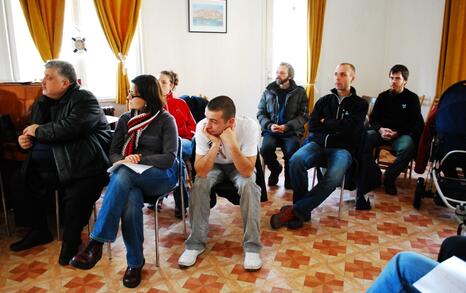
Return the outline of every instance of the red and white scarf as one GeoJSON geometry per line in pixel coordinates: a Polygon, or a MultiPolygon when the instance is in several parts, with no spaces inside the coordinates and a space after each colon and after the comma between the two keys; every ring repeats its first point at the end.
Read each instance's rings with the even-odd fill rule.
{"type": "Polygon", "coordinates": [[[154,116],[149,113],[143,113],[135,116],[130,119],[127,124],[128,130],[128,137],[123,147],[122,151],[122,155],[125,157],[134,153],[134,149],[137,149],[140,136],[142,135],[142,133],[150,124],[156,117],[160,111],[158,111],[154,116]]]}

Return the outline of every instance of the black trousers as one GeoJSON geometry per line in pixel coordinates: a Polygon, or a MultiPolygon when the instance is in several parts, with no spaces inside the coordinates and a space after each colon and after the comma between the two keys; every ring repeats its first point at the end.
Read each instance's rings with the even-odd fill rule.
{"type": "Polygon", "coordinates": [[[61,207],[64,231],[63,236],[63,241],[68,244],[73,245],[78,245],[81,241],[81,232],[84,226],[87,225],[95,202],[100,196],[102,190],[108,181],[108,177],[106,173],[97,176],[75,179],[69,182],[62,184],[59,182],[56,170],[43,170],[31,167],[24,178],[25,182],[24,187],[25,194],[23,204],[17,207],[19,214],[26,215],[29,221],[30,227],[34,229],[48,229],[47,218],[47,206],[49,201],[50,195],[53,195],[55,190],[59,190],[61,201],[61,207]]]}
{"type": "Polygon", "coordinates": [[[453,236],[446,238],[441,245],[441,247],[438,256],[438,262],[441,262],[451,257],[451,256],[455,256],[462,259],[462,260],[466,261],[466,236],[453,236]]]}

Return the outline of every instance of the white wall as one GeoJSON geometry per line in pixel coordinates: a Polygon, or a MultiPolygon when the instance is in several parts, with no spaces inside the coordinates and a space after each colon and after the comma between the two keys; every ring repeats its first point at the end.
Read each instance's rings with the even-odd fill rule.
{"type": "Polygon", "coordinates": [[[407,87],[420,95],[425,94],[427,99],[431,100],[435,93],[436,81],[440,50],[443,20],[444,0],[353,0],[349,1],[329,0],[327,2],[321,58],[316,86],[320,95],[327,93],[333,86],[333,74],[336,64],[343,62],[349,62],[355,64],[357,71],[357,78],[354,85],[360,95],[366,95],[375,96],[380,92],[388,88],[388,72],[392,65],[399,63],[404,64],[410,69],[410,75],[407,87]]]}
{"type": "MultiPolygon", "coordinates": [[[[187,25],[187,0],[170,1],[160,0],[143,1],[142,13],[143,63],[146,72],[155,74],[164,69],[172,69],[179,73],[181,82],[175,94],[206,95],[211,98],[225,93],[235,99],[239,112],[255,118],[258,100],[266,84],[266,65],[270,63],[271,54],[266,44],[267,26],[267,0],[228,0],[228,34],[189,33],[187,25]]],[[[360,94],[375,96],[388,86],[387,72],[394,63],[405,63],[412,72],[407,87],[421,95],[425,94],[431,100],[435,90],[443,20],[444,0],[328,0],[327,3],[321,59],[316,86],[318,95],[326,94],[333,86],[333,71],[337,63],[344,61],[353,62],[357,68],[357,79],[354,84],[360,94]]],[[[9,57],[5,46],[0,46],[0,80],[11,80],[12,73],[9,67],[9,57]]],[[[0,7],[0,44],[5,44],[7,34],[2,4],[0,7]]]]}
{"type": "Polygon", "coordinates": [[[251,117],[255,117],[258,101],[265,84],[265,56],[264,52],[266,0],[241,0],[227,1],[227,34],[207,33],[188,33],[188,1],[172,1],[157,0],[153,1],[143,1],[141,20],[142,25],[144,72],[155,74],[165,69],[172,69],[180,75],[180,83],[175,92],[176,95],[205,95],[211,98],[220,95],[227,95],[234,99],[237,107],[237,112],[251,117]]]}

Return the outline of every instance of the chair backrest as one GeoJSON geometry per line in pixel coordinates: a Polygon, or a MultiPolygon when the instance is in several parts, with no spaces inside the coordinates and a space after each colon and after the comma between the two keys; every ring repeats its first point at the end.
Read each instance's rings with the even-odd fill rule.
{"type": "MultiPolygon", "coordinates": [[[[236,188],[232,182],[226,177],[224,180],[213,187],[211,191],[211,200],[210,204],[211,208],[216,205],[216,195],[223,197],[227,199],[232,203],[239,206],[240,201],[240,197],[236,188]]],[[[261,191],[261,202],[265,202],[269,200],[268,199],[264,173],[260,157],[259,150],[258,152],[255,165],[256,184],[260,187],[261,191]]],[[[193,181],[195,180],[196,172],[194,167],[196,143],[194,137],[192,141],[193,145],[193,152],[191,157],[192,171],[192,177],[193,181]]]]}

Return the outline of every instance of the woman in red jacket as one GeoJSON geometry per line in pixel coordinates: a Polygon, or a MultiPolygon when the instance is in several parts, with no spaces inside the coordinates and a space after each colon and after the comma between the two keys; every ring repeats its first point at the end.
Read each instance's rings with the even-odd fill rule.
{"type": "Polygon", "coordinates": [[[178,84],[179,80],[177,74],[172,71],[165,70],[160,72],[159,81],[161,86],[162,94],[166,101],[165,109],[175,118],[178,130],[178,134],[182,139],[182,148],[183,152],[182,155],[184,160],[188,160],[190,158],[192,151],[192,146],[191,141],[195,131],[196,123],[188,106],[184,100],[173,96],[173,92],[178,84]]]}
{"type": "MultiPolygon", "coordinates": [[[[188,161],[190,159],[192,151],[192,143],[191,141],[195,132],[196,123],[190,110],[187,104],[184,100],[173,96],[173,92],[178,84],[179,81],[178,76],[174,71],[165,70],[160,72],[159,79],[158,78],[161,88],[162,94],[166,102],[165,109],[175,118],[178,130],[178,134],[181,138],[182,144],[182,157],[184,161],[188,161]]],[[[181,204],[181,199],[179,193],[175,191],[174,195],[175,205],[175,217],[182,219],[181,204]]],[[[186,189],[184,193],[184,202],[186,207],[188,201],[186,189]]]]}

